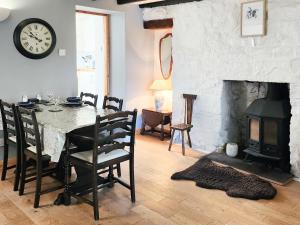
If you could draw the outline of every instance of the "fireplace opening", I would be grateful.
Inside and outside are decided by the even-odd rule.
[[[223,117],[222,134],[226,143],[233,142],[238,144],[239,148],[238,158],[243,159],[260,162],[271,167],[281,168],[283,172],[290,172],[290,160],[289,141],[291,112],[291,108],[289,94],[289,84],[284,83],[251,82],[245,81],[224,81],[223,96],[222,102],[223,106],[222,119]]]

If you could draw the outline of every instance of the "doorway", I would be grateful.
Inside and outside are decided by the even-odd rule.
[[[80,10],[76,10],[76,28],[77,50],[77,68],[78,90],[78,96],[82,92],[97,94],[99,99],[98,104],[101,105],[101,101],[105,95],[109,95],[109,69],[110,65],[109,54],[109,15],[100,13],[86,11]]]

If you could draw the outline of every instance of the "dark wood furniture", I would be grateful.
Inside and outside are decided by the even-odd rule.
[[[67,135],[66,148],[67,152],[66,156],[65,175],[66,182],[65,193],[65,198],[72,196],[81,200],[93,206],[94,210],[94,216],[95,220],[99,220],[98,189],[108,186],[112,186],[116,181],[131,191],[131,201],[135,203],[134,161],[135,126],[136,125],[137,109],[132,112],[128,111],[124,112],[118,112],[102,117],[97,115],[95,127],[93,139],[90,139],[94,141],[93,149],[86,151],[74,153],[71,153],[69,149],[69,140],[72,134]],[[90,176],[88,180],[92,181],[91,186],[88,186],[79,192],[74,191],[70,185],[70,178],[69,169],[70,164],[85,168],[90,171]],[[115,165],[129,160],[129,166],[130,184],[128,184],[113,175],[112,169],[109,169],[108,177],[104,182],[102,181],[99,185],[99,171],[106,168],[111,168]],[[85,198],[82,196],[92,192],[92,201]],[[104,137],[103,134],[107,134]],[[68,199],[66,202],[70,202]]]
[[[105,109],[110,109],[116,112],[118,111],[122,111],[123,103],[123,99],[121,99],[114,97],[104,96],[103,104],[102,108]]]
[[[182,146],[182,154],[185,155],[185,151],[184,134],[185,130],[187,133],[188,138],[189,146],[192,147],[191,139],[189,134],[192,127],[193,127],[192,122],[193,104],[195,100],[197,97],[197,95],[185,94],[183,94],[183,98],[185,99],[185,106],[184,123],[180,124],[172,125],[171,128],[172,133],[170,142],[169,147],[169,152],[171,149],[173,140],[176,129],[177,130],[181,132]]]
[[[42,163],[47,160],[48,158],[50,162],[50,156],[43,153],[43,143],[41,139],[39,128],[34,110],[29,110],[19,107],[18,112],[20,124],[21,142],[22,143],[21,150],[21,177],[20,184],[19,195],[23,195],[24,193],[25,184],[32,181],[36,180],[35,196],[34,203],[34,208],[39,208],[40,196],[42,195],[63,188],[63,185],[58,186],[50,188],[46,190],[41,190],[42,181],[42,177],[47,176],[54,177],[56,171],[56,164],[54,163],[46,167]],[[27,175],[27,170],[30,168],[28,164],[28,158],[35,160],[35,165]]]
[[[70,143],[75,144],[80,151],[86,150],[92,148],[94,143],[91,139],[94,135],[94,125],[92,126],[85,127],[83,128],[77,129],[71,132],[72,135],[70,137]],[[123,99],[121,99],[114,97],[104,96],[102,108],[105,109],[109,109],[115,112],[122,111],[123,103]],[[116,166],[118,177],[121,177],[121,167],[119,164]],[[116,167],[112,168],[115,169],[115,168]]]
[[[170,124],[171,126],[171,122],[172,112],[166,111],[157,111],[154,109],[143,109],[142,112],[142,122],[141,135],[143,135],[149,132],[151,133],[156,132],[160,133],[160,138],[163,142],[165,136],[172,136],[169,134],[171,134],[170,130],[166,129],[166,125]],[[147,125],[151,129],[146,129]],[[159,128],[157,127],[160,126]]]
[[[17,114],[16,107],[14,104],[10,104],[1,100],[0,101],[0,107],[3,127],[4,147],[3,167],[2,170],[1,180],[5,180],[6,176],[7,170],[11,169],[15,169],[15,175],[14,186],[13,190],[16,191],[18,190],[20,175],[21,162],[20,157],[20,152],[21,144],[19,128],[19,122]],[[17,146],[16,164],[14,165],[8,166],[8,163],[9,147],[11,145]]]
[[[88,105],[96,107],[97,106],[98,96],[99,95],[95,95],[90,93],[85,93],[81,92],[80,96],[81,100],[84,104],[88,104]],[[84,99],[88,99],[87,98],[91,100],[86,100]]]
[[[173,18],[166,18],[168,19],[152,20],[145,21],[143,22],[144,28],[145,29],[172,29],[173,27]]]

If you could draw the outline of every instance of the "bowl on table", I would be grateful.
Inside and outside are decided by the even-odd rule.
[[[68,97],[67,100],[67,102],[76,103],[81,102],[81,98],[79,97]]]
[[[29,102],[20,102],[19,101],[18,106],[25,108],[31,109],[34,108],[35,104],[36,103],[32,102],[28,101]]]
[[[28,102],[37,103],[35,104],[39,103],[39,99],[35,98],[32,98],[28,99]]]

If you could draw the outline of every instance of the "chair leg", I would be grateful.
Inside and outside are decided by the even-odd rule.
[[[130,179],[130,183],[131,199],[132,203],[135,203],[136,199],[135,192],[135,185],[134,170],[134,159],[131,159],[129,162],[129,167]]]
[[[2,181],[6,179],[7,170],[8,162],[8,153],[9,149],[8,145],[5,145],[4,148],[3,164],[2,174],[1,179]]]
[[[168,151],[172,151],[171,150],[172,145],[175,132],[175,129],[172,129],[172,132],[170,141]]]
[[[19,194],[20,196],[24,194],[25,182],[26,174],[27,162],[25,154],[22,158],[21,163],[21,174],[20,183]]]
[[[190,131],[188,129],[187,132],[188,140],[190,148],[192,148],[192,144],[190,136],[189,132],[190,134]]]
[[[20,162],[17,162],[15,173],[15,175],[14,186],[13,191],[17,191],[19,187],[20,175],[21,169]]]
[[[118,177],[121,177],[121,167],[120,163],[118,164],[117,165],[117,173]]]
[[[40,161],[38,159],[37,163],[36,174],[37,175],[36,180],[36,188],[35,193],[34,208],[38,208],[39,206],[41,191],[42,175],[42,166]]]
[[[64,201],[64,205],[66,205],[66,206],[71,204],[70,186],[71,170],[72,166],[70,165],[69,156],[69,148],[70,142],[69,144],[69,140],[67,137],[65,147],[66,147],[66,151],[63,159],[64,165],[64,183],[65,181],[63,197]]]
[[[93,204],[94,214],[94,218],[95,220],[99,220],[99,213],[98,196],[97,180],[98,174],[97,176],[97,172],[94,168],[93,181]]]
[[[21,148],[17,147],[17,160],[15,174],[14,186],[13,190],[16,191],[19,189],[20,174],[21,172],[21,164],[20,149]]]
[[[184,131],[181,131],[182,141],[182,154],[185,155],[185,149],[184,136]]]
[[[109,166],[109,172],[108,176],[109,182],[110,183],[108,187],[112,188],[114,185],[114,178],[113,180],[114,176],[113,171],[113,166]]]

